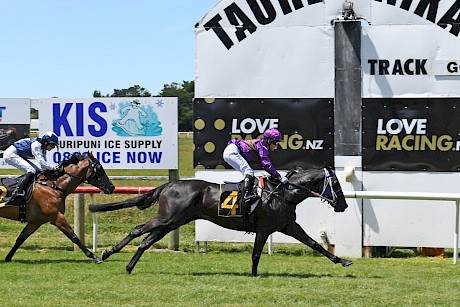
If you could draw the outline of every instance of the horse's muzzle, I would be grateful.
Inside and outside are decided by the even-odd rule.
[[[344,212],[347,207],[348,209],[348,206],[345,200],[345,198],[343,201],[339,200],[338,201],[334,207],[334,212]]]
[[[113,185],[111,185],[107,187],[103,187],[105,188],[102,190],[104,194],[112,194],[114,192],[115,188],[115,186]]]

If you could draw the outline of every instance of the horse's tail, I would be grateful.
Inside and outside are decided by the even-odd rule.
[[[166,183],[142,195],[122,201],[118,202],[104,204],[98,205],[90,205],[89,208],[90,212],[107,211],[113,211],[136,206],[141,210],[147,209],[154,204],[159,200],[159,196],[163,189],[170,184]]]

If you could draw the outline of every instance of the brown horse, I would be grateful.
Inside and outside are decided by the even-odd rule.
[[[59,229],[90,258],[100,264],[102,260],[91,252],[81,241],[77,236],[69,224],[64,215],[65,211],[65,199],[71,193],[82,183],[89,183],[99,188],[106,194],[111,194],[115,188],[105,172],[100,162],[90,152],[86,155],[74,154],[68,159],[61,162],[56,170],[46,171],[40,172],[34,182],[31,193],[28,193],[29,197],[23,201],[26,201],[25,212],[25,221],[27,224],[20,234],[11,250],[5,258],[5,262],[10,262],[13,256],[22,243],[42,225],[48,222],[54,225]],[[20,206],[9,205],[7,203],[2,207],[0,207],[0,217],[6,218],[12,220],[20,220]]]

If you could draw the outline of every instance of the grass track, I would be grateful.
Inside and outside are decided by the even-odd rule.
[[[124,269],[133,252],[120,252],[98,266],[75,251],[21,251],[11,263],[0,262],[3,306],[162,306],[235,306],[239,305],[252,306],[366,306],[457,306],[460,288],[460,270],[458,266],[453,266],[450,259],[439,259],[415,257],[391,259],[355,259],[355,264],[347,268],[332,264],[326,258],[312,255],[299,256],[282,254],[263,255],[260,264],[260,278],[250,278],[251,259],[249,252],[231,253],[211,252],[207,254],[200,254],[177,252],[146,252],[131,275],[125,274]],[[4,258],[7,253],[1,252],[0,257]]]

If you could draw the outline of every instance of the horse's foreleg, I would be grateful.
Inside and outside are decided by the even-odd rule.
[[[269,235],[270,234],[262,234],[258,232],[257,231],[252,254],[252,274],[253,276],[257,276],[258,265],[259,263],[262,251],[265,244]]]
[[[284,234],[291,236],[309,247],[325,256],[330,260],[335,263],[341,263],[345,267],[351,265],[352,261],[338,257],[333,254],[327,250],[320,244],[318,243],[309,236],[305,232],[298,223],[294,222],[282,231]]]
[[[104,250],[102,254],[102,259],[105,260],[112,255],[112,254],[117,253],[123,248],[130,242],[134,239],[142,235],[143,233],[143,228],[145,224],[141,224],[137,226],[136,226],[127,236],[110,250],[108,251]]]
[[[68,222],[67,221],[62,213],[58,213],[58,214],[55,220],[50,221],[50,223],[54,225],[59,229],[75,244],[82,250],[87,257],[92,259],[97,263],[102,263],[102,259],[101,259],[91,252],[81,241],[75,233]]]
[[[42,224],[34,224],[28,223],[22,231],[16,240],[16,241],[14,245],[8,254],[5,259],[5,262],[10,262],[15,253],[20,246],[26,241],[28,237],[36,231],[41,225]]]

